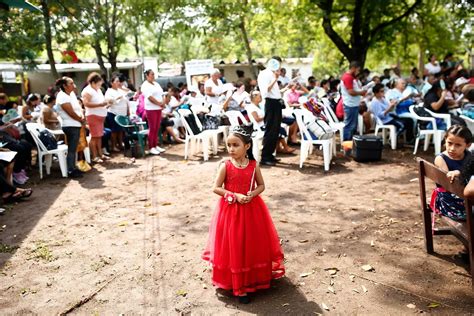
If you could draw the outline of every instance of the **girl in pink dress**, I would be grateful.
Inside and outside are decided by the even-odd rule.
[[[261,172],[252,154],[251,147],[251,134],[253,130],[253,126],[239,126],[231,129],[227,142],[230,158],[220,165],[213,192],[221,196],[210,226],[208,243],[202,257],[213,266],[212,281],[215,286],[227,290],[232,290],[234,294],[239,297],[239,301],[245,304],[250,302],[247,293],[270,287],[270,280],[284,276],[285,270],[282,262],[284,258],[277,233],[268,210],[260,195],[264,190],[265,186]]]

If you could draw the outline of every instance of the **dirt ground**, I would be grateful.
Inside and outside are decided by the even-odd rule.
[[[382,162],[363,164],[340,157],[333,161],[330,172],[324,173],[321,153],[310,158],[302,169],[298,169],[298,156],[284,156],[278,167],[262,168],[267,190],[262,195],[270,210],[281,239],[285,255],[286,277],[274,282],[272,288],[253,295],[251,305],[240,305],[235,299],[215,290],[210,282],[210,268],[199,258],[207,240],[208,225],[218,197],[210,191],[218,163],[226,155],[221,147],[220,156],[204,163],[199,155],[186,162],[183,158],[183,145],[175,145],[160,157],[132,160],[119,155],[104,166],[98,166],[79,181],[62,179],[58,169],[41,181],[33,179],[34,194],[30,200],[13,206],[0,219],[0,311],[1,315],[18,314],[34,314],[49,315],[67,313],[83,315],[154,314],[199,314],[234,315],[238,314],[299,315],[329,314],[352,315],[393,315],[422,313],[467,315],[474,312],[474,295],[467,267],[452,257],[463,248],[457,240],[448,236],[435,238],[436,256],[427,255],[424,249],[423,228],[418,195],[417,166],[410,148],[393,151],[385,147]],[[433,153],[429,151],[423,157],[433,160]],[[363,271],[364,264],[373,267],[373,271]]]

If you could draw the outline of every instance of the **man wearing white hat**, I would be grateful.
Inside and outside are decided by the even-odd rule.
[[[276,56],[268,61],[266,69],[260,72],[257,79],[260,92],[265,101],[265,114],[264,118],[265,126],[265,132],[263,140],[263,144],[262,157],[260,163],[261,165],[274,166],[278,160],[273,155],[277,145],[280,127],[282,119],[282,110],[283,106],[282,97],[278,84],[278,80],[280,75],[281,63],[281,57]]]

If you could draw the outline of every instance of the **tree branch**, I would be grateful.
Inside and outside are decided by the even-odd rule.
[[[352,52],[350,48],[347,44],[342,38],[334,29],[331,22],[331,14],[334,0],[327,0],[325,1],[316,1],[315,3],[320,7],[323,12],[323,20],[322,25],[325,32],[328,36],[347,59],[351,60],[353,56],[352,57]]]
[[[410,15],[419,4],[421,4],[422,0],[416,0],[414,4],[410,7],[401,15],[386,22],[384,22],[380,24],[371,30],[370,34],[369,41],[370,42],[375,38],[377,34],[385,28],[389,26],[398,22],[404,18]]]

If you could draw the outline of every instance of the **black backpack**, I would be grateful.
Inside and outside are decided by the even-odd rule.
[[[54,150],[58,148],[58,146],[57,141],[52,133],[45,129],[45,130],[40,131],[39,136],[39,138],[43,144],[44,144],[48,151],[49,150]]]

